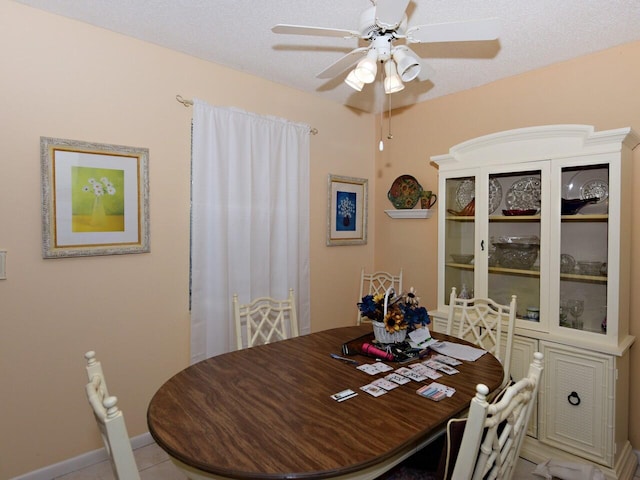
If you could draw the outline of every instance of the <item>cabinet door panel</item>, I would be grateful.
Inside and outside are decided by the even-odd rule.
[[[540,398],[540,424],[539,439],[543,442],[600,463],[610,465],[611,459],[607,457],[607,446],[612,440],[608,438],[611,422],[613,387],[612,371],[614,364],[612,357],[551,343],[541,342],[545,360],[543,389]]]

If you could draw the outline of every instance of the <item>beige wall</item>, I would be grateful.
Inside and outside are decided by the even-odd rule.
[[[327,173],[374,178],[374,118],[286,87],[103,30],[25,7],[8,0],[0,0],[0,43],[2,67],[0,78],[0,249],[7,249],[8,279],[0,281],[0,479],[10,478],[101,447],[98,432],[85,399],[84,351],[94,348],[103,362],[112,391],[120,397],[131,436],[146,432],[146,407],[153,393],[168,377],[188,365],[189,352],[188,282],[190,126],[191,110],[174,100],[177,94],[307,123],[320,130],[311,140],[311,273],[313,330],[353,323],[360,266],[372,267],[373,241],[362,247],[325,247]],[[151,254],[43,260],[41,256],[40,175],[39,144],[39,136],[43,136],[150,148]]]
[[[430,164],[430,156],[446,153],[455,144],[481,135],[510,129],[543,124],[592,124],[599,130],[630,126],[640,133],[640,96],[637,89],[640,84],[640,43],[634,43],[493,83],[482,87],[430,101],[394,113],[392,117],[393,139],[377,159],[377,182],[375,203],[376,234],[375,265],[381,267],[404,266],[406,286],[414,285],[428,308],[436,308],[436,273],[437,218],[425,220],[391,220],[382,211],[392,207],[385,195],[393,180],[400,174],[413,174],[425,188],[437,190],[437,169]],[[640,412],[634,406],[640,404],[640,383],[634,381],[640,374],[640,345],[631,348],[631,389],[630,440],[635,449],[640,449]],[[640,190],[635,192],[633,214],[632,291],[637,292],[640,287]],[[631,334],[640,335],[640,298],[632,295],[631,316]],[[640,166],[636,166],[634,177],[635,184],[640,186]],[[640,147],[634,151],[635,162],[640,162]]]
[[[460,141],[501,130],[548,123],[588,123],[602,130],[630,125],[640,130],[640,98],[634,92],[640,81],[640,44],[632,44],[394,112],[392,123],[393,140],[387,142],[383,154],[376,153],[378,129],[372,117],[260,79],[89,26],[0,0],[1,99],[0,249],[8,249],[8,279],[0,282],[0,410],[0,479],[9,478],[100,447],[97,432],[84,398],[83,351],[94,348],[104,363],[112,391],[120,396],[131,436],[146,432],[145,413],[149,398],[165,379],[187,365],[189,356],[188,255],[190,109],[174,101],[177,94],[311,124],[321,132],[311,139],[311,282],[313,331],[352,323],[360,266],[392,270],[404,267],[406,286],[414,285],[428,307],[436,307],[436,220],[392,220],[382,212],[390,207],[385,193],[399,174],[411,173],[427,188],[437,190],[437,171],[429,163],[429,156],[443,153]],[[150,148],[151,220],[151,254],[45,260],[41,259],[39,140],[40,135]],[[325,247],[326,181],[328,172],[370,179],[369,245],[361,247]],[[640,416],[632,411],[630,432],[635,449],[640,445]],[[635,346],[632,350],[632,378],[640,369],[640,357]],[[634,208],[634,238],[639,239],[640,209]],[[631,406],[640,401],[640,385],[632,384]],[[640,330],[639,320],[631,320],[634,335]],[[640,310],[637,299],[631,307],[634,318]],[[640,287],[640,274],[634,274],[633,287]],[[634,266],[640,263],[637,247],[632,258]]]

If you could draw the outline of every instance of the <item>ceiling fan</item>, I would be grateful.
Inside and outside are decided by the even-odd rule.
[[[275,34],[289,34],[336,37],[346,39],[355,38],[368,42],[368,46],[356,48],[316,75],[319,78],[334,78],[355,64],[357,66],[346,76],[345,83],[360,92],[364,85],[375,80],[377,73],[378,63],[382,64],[385,73],[384,84],[385,94],[396,93],[404,88],[404,83],[417,79],[421,82],[432,77],[435,72],[431,67],[422,61],[417,54],[406,45],[413,43],[448,42],[491,40],[497,39],[499,32],[499,22],[497,18],[425,25],[408,27],[406,9],[411,0],[370,0],[372,5],[360,15],[359,30],[350,30],[310,26],[279,24],[271,28]]]

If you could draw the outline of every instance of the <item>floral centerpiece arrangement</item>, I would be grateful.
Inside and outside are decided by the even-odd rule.
[[[419,305],[419,298],[412,287],[408,293],[396,296],[392,288],[384,294],[370,295],[364,296],[358,306],[362,316],[371,319],[376,339],[382,343],[396,343],[404,341],[407,333],[430,323],[430,319],[427,309]]]

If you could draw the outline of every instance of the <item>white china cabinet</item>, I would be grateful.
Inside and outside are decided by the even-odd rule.
[[[513,130],[480,137],[452,147],[448,154],[431,157],[439,169],[438,252],[438,308],[433,314],[435,331],[444,331],[451,288],[456,286],[458,294],[490,298],[507,305],[512,294],[517,294],[518,307],[511,376],[522,378],[535,350],[544,352],[545,366],[537,407],[521,455],[537,463],[551,458],[594,463],[609,478],[632,478],[637,462],[628,439],[629,350],[635,338],[629,335],[630,227],[632,150],[640,140],[629,128],[597,132],[587,125],[552,125]]]

